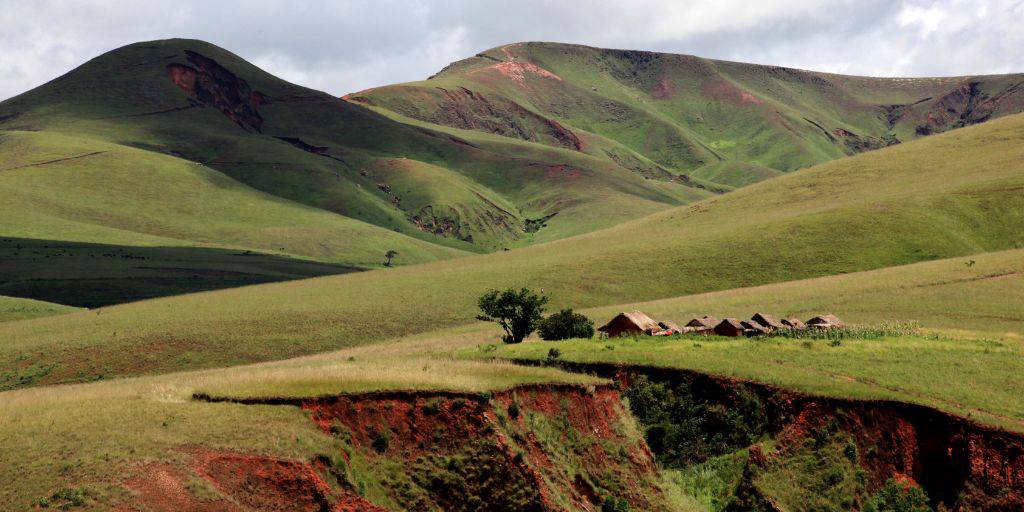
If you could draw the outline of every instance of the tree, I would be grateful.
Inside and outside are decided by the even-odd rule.
[[[574,338],[591,338],[594,334],[593,322],[584,315],[576,313],[571,309],[564,309],[559,312],[551,315],[539,323],[538,330],[541,338],[545,340],[562,340]]]
[[[393,250],[389,250],[385,253],[386,259],[386,260],[384,264],[386,267],[390,267],[392,263],[392,259],[398,255],[399,254],[397,251]]]
[[[476,318],[483,321],[494,321],[502,327],[505,333],[503,341],[507,343],[520,343],[535,330],[537,325],[541,321],[545,303],[549,302],[547,297],[535,293],[525,287],[518,291],[510,288],[502,292],[491,290],[479,298],[478,304],[482,314]]]

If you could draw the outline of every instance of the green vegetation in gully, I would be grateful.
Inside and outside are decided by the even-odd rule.
[[[1006,280],[981,281],[977,286],[995,286],[1019,280],[1020,252],[965,258],[970,254],[1020,247],[1024,209],[1022,162],[1024,158],[1024,116],[1013,116],[799,171],[718,197],[601,231],[518,250],[398,268],[168,298],[0,326],[0,368],[15,369],[28,358],[54,367],[40,384],[235,364],[296,356],[469,323],[476,313],[476,298],[488,289],[508,286],[544,288],[553,309],[569,306],[581,308],[663,298],[864,270],[955,256],[966,256],[953,266],[973,278],[1008,267]],[[1001,323],[1001,318],[961,315],[965,324]],[[992,296],[993,308],[1012,311],[1012,303]],[[971,311],[972,304],[958,304],[948,310]],[[843,304],[841,294],[824,302]],[[939,317],[945,303],[927,314]],[[856,313],[856,302],[845,307]],[[967,267],[968,258],[979,262]]]

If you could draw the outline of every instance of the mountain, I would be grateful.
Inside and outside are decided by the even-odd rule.
[[[350,95],[349,99],[412,118],[452,127],[492,133],[609,158],[644,174],[698,180],[729,187],[740,186],[821,162],[1024,111],[1024,74],[938,78],[869,78],[714,60],[686,55],[594,48],[576,45],[532,42],[501,46],[454,63],[424,81],[381,87]]]
[[[815,166],[702,201],[602,230],[526,248],[410,266],[147,301],[33,321],[0,324],[0,340],[13,340],[0,346],[0,388],[82,380],[93,374],[113,375],[153,373],[285,358],[423,333],[473,322],[477,298],[488,289],[525,286],[544,290],[552,299],[551,308],[603,306],[861,271],[944,258],[1024,248],[1024,115],[1016,115]]]
[[[163,295],[380,267],[388,250],[396,250],[398,266],[529,244],[602,228],[711,195],[689,184],[650,181],[608,161],[543,145],[477,136],[462,137],[411,123],[399,123],[362,106],[279,80],[224,49],[194,39],[136,43],[101,55],[58,79],[0,104],[0,192],[7,198],[0,208],[0,233],[5,253],[19,261],[0,277],[3,293],[84,306],[95,306]],[[18,251],[27,246],[38,247],[36,252]]]
[[[101,55],[56,80],[0,104],[0,191],[7,199],[0,207],[0,251],[6,264],[0,275],[0,293],[87,307],[188,292],[356,271],[383,266],[386,251],[397,250],[396,265],[414,264],[545,243],[619,225],[825,161],[1022,110],[1021,75],[927,79],[868,79],[671,55],[542,43],[511,44],[453,64],[427,81],[373,89],[341,99],[280,80],[227,51],[202,41],[176,39],[132,44]]]
[[[412,124],[399,123],[359,105],[282,81],[221,48],[195,40],[169,40],[134,44],[104,54],[52,82],[0,104],[0,131],[38,131],[100,141],[177,159],[184,165],[199,165],[250,188],[290,202],[356,220],[437,245],[478,252],[494,250],[603,227],[710,195],[707,191],[681,184],[652,183],[615,164],[543,145],[523,145],[511,140],[467,139]],[[290,252],[319,259],[364,264],[369,263],[339,254],[322,255],[297,249]],[[379,231],[377,235],[345,239],[344,244],[359,245],[363,239],[380,238]],[[410,251],[402,263],[429,260]],[[434,258],[446,253],[436,248]],[[140,175],[137,186],[146,187]]]

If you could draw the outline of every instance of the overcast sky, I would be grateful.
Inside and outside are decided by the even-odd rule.
[[[618,1],[472,0],[337,0],[333,1],[269,0],[226,1],[0,0],[0,100],[46,82],[101,53],[132,42],[173,37],[197,38],[215,43],[290,81],[339,95],[379,85],[425,78],[450,62],[508,42],[537,40],[693,54],[708,57],[844,73],[883,76],[925,76],[1024,72],[1024,0],[851,1],[771,0]]]

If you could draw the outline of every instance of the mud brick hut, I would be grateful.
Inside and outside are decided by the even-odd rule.
[[[713,332],[715,327],[720,321],[712,316],[707,315],[690,320],[684,327],[684,332],[690,332],[707,334]]]
[[[766,330],[779,330],[785,328],[786,326],[771,315],[763,313],[756,313],[752,316],[751,320]]]
[[[616,337],[626,335],[637,335],[647,333],[652,333],[665,330],[659,323],[647,315],[639,311],[633,311],[631,312],[624,312],[617,315],[605,325],[598,328],[598,331],[606,333],[610,337]]]
[[[740,321],[734,318],[725,318],[715,326],[714,333],[721,336],[737,337],[745,334],[746,327],[744,327]]]
[[[816,316],[808,320],[805,324],[809,327],[816,328],[840,328],[845,326],[844,322],[834,315],[832,314],[825,314],[827,315]]]

